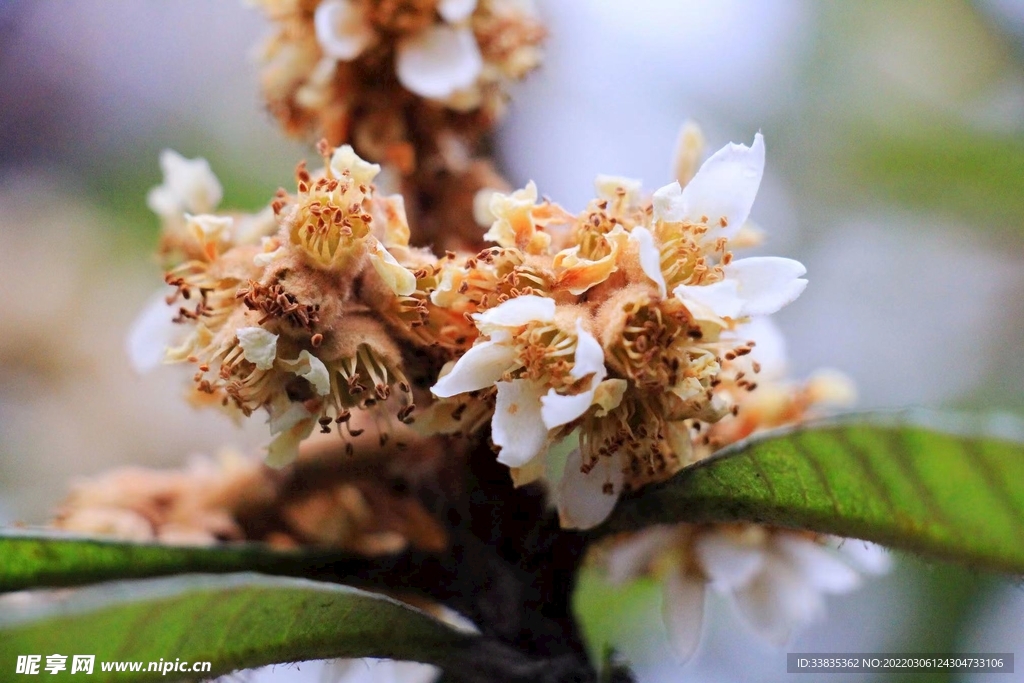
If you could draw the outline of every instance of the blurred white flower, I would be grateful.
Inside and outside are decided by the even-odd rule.
[[[464,23],[476,8],[476,0],[445,0],[438,5],[438,12],[445,23],[431,25],[400,39],[396,47],[396,74],[402,85],[410,91],[426,98],[444,100],[474,85],[483,68],[483,58],[473,31]],[[354,0],[328,0],[317,7],[314,18],[317,39],[326,56],[342,61],[353,61],[378,40],[376,29],[371,24],[365,4]]]
[[[223,193],[221,184],[213,173],[207,161],[203,158],[187,159],[173,150],[165,149],[160,154],[159,161],[164,177],[163,184],[152,189],[147,196],[147,204],[152,211],[162,218],[169,220],[180,219],[185,213],[194,214],[203,214],[211,212],[219,205]]]
[[[373,658],[334,660],[326,663],[321,676],[322,683],[429,683],[439,678],[440,670],[436,667],[422,663]]]
[[[842,540],[838,552],[822,543],[820,539],[805,533],[773,529],[755,525],[720,525],[701,527],[685,525],[653,527],[621,540],[609,552],[607,566],[609,579],[616,583],[633,579],[659,566],[663,572],[663,618],[673,648],[682,659],[690,658],[700,641],[706,587],[730,596],[741,616],[754,632],[777,647],[785,646],[795,631],[821,617],[825,610],[824,595],[847,593],[860,585],[860,572],[876,574],[888,571],[889,558],[879,546],[856,540]]]
[[[473,85],[483,68],[483,59],[475,37],[470,28],[442,25],[436,25],[428,28],[400,42],[397,49],[396,72],[399,80],[408,90],[427,98],[444,100]]]

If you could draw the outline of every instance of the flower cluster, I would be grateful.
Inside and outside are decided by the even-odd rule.
[[[484,309],[470,315],[475,330],[464,330],[462,339],[476,334],[476,343],[443,374],[431,391],[443,400],[434,411],[454,403],[453,415],[493,395],[492,440],[519,484],[544,475],[547,446],[578,429],[579,448],[569,455],[558,489],[563,526],[587,528],[600,522],[613,507],[618,493],[669,477],[695,458],[694,435],[738,408],[723,385],[756,344],[744,332],[745,322],[774,312],[798,296],[805,285],[803,266],[793,260],[769,257],[734,259],[731,249],[743,232],[763,172],[764,146],[759,134],[752,147],[729,145],[708,159],[684,190],[677,182],[661,188],[646,202],[637,181],[601,176],[596,183],[598,196],[577,216],[538,198],[533,184],[510,195],[491,194],[489,209],[493,222],[486,237],[500,246],[461,264],[449,263],[431,303],[459,302],[461,310]],[[747,392],[757,389],[754,379],[738,384]]]
[[[475,141],[494,124],[504,109],[506,83],[523,77],[540,63],[539,44],[545,33],[529,0],[257,0],[275,26],[275,32],[262,51],[262,82],[269,108],[288,133],[323,135],[334,144],[351,143],[366,158],[392,164],[408,173],[424,155],[432,155],[451,138]]]
[[[389,439],[395,421],[406,424],[421,416],[420,431],[471,434],[489,423],[491,440],[518,485],[546,476],[548,446],[576,432],[580,444],[553,479],[563,526],[588,528],[604,520],[621,492],[665,479],[701,455],[694,445],[712,424],[740,409],[739,395],[755,391],[760,368],[745,361],[755,345],[745,327],[796,298],[806,284],[799,262],[773,257],[734,259],[732,246],[750,241],[745,225],[762,176],[765,145],[758,134],[752,146],[728,145],[707,160],[684,188],[673,182],[645,198],[637,180],[598,177],[596,198],[577,215],[539,196],[533,183],[513,193],[488,192],[481,212],[491,224],[483,238],[496,245],[478,252],[454,251],[441,256],[409,247],[410,232],[400,196],[382,196],[372,183],[380,167],[361,160],[350,147],[321,147],[326,168],[311,175],[300,165],[295,194],[280,192],[263,218],[183,213],[216,193],[203,163],[178,161],[153,195],[178,212],[165,217],[165,241],[185,257],[166,273],[174,292],[166,299],[189,332],[167,354],[168,360],[194,363],[196,397],[248,415],[260,408],[268,410],[272,435],[268,461],[279,466],[294,459],[299,443],[317,427],[351,434],[351,411],[371,408],[380,418],[380,439]],[[415,416],[415,404],[431,403],[426,387],[438,400]]]
[[[358,292],[382,292],[391,297],[413,293],[416,279],[388,249],[407,252],[408,230],[401,197],[376,195],[372,182],[380,167],[360,160],[348,145],[332,151],[323,146],[325,168],[312,174],[300,164],[295,194],[280,192],[262,218],[207,214],[165,217],[164,242],[183,255],[183,260],[171,266],[164,278],[174,291],[144,316],[132,339],[133,356],[144,365],[151,365],[167,338],[166,320],[184,329],[166,355],[168,361],[187,362],[195,366],[193,398],[202,403],[215,403],[230,411],[247,415],[261,408],[268,410],[272,435],[268,461],[281,466],[294,459],[299,443],[318,427],[358,436],[351,422],[353,410],[372,409],[388,427],[380,432],[383,440],[391,434],[394,422],[408,423],[413,407],[412,389],[404,371],[401,351]],[[206,189],[177,177],[187,166],[174,167],[152,196],[173,196],[180,187],[174,207],[193,206]]]

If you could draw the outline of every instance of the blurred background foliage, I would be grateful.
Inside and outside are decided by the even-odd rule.
[[[1024,4],[1016,0],[882,1],[541,0],[551,26],[547,64],[519,88],[497,142],[502,163],[516,185],[533,178],[544,193],[574,211],[583,208],[597,172],[640,177],[651,190],[665,183],[677,128],[686,117],[699,121],[712,151],[728,141],[749,142],[759,128],[766,135],[769,165],[753,217],[768,231],[767,251],[807,263],[811,285],[801,300],[778,317],[790,341],[791,370],[800,377],[821,366],[837,367],[856,379],[864,408],[916,405],[1024,414],[1024,267]],[[0,521],[43,521],[73,478],[123,463],[174,464],[193,452],[212,453],[225,444],[252,451],[262,443],[262,425],[235,426],[181,404],[181,378],[172,369],[137,378],[126,365],[122,341],[134,314],[162,283],[150,251],[158,224],[145,207],[146,190],[160,181],[157,154],[165,147],[208,159],[225,186],[225,207],[258,208],[291,179],[296,161],[314,156],[308,146],[282,139],[261,109],[251,57],[266,26],[242,2],[0,1],[0,431]],[[896,570],[854,594],[831,600],[829,618],[787,647],[787,651],[1024,652],[1024,591],[1009,581],[901,557]],[[588,573],[577,601],[595,648],[611,637],[637,664],[643,680],[786,680],[784,655],[752,639],[725,604],[712,603],[701,651],[685,666],[673,661],[661,637],[657,586],[642,584],[614,592]],[[266,673],[268,680],[308,680],[310,667]],[[913,681],[975,680],[967,676],[915,674]],[[843,680],[905,680],[900,677],[846,675]]]

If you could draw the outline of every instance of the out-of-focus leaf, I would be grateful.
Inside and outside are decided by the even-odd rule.
[[[276,552],[259,545],[204,547],[180,547],[152,544],[140,544],[79,537],[41,531],[25,532],[10,530],[0,531],[0,593],[31,588],[84,585],[106,580],[144,578],[191,572],[221,573],[247,571],[262,571],[268,573],[293,573],[282,569],[305,563],[311,566],[341,559],[341,554]]]
[[[298,579],[272,578],[251,574],[235,574],[223,576],[188,575],[172,578],[113,583],[78,590],[68,595],[46,595],[23,610],[6,609],[0,616],[0,671],[4,680],[14,676],[18,655],[41,654],[43,667],[49,654],[68,655],[68,669],[56,675],[41,673],[48,680],[80,680],[83,674],[70,674],[72,654],[96,655],[94,674],[85,677],[91,681],[197,680],[241,669],[274,663],[337,657],[381,657],[450,665],[477,640],[393,599],[347,587]],[[146,672],[149,662],[177,662],[212,662],[211,671],[202,674]],[[140,673],[102,672],[104,662],[142,662]]]
[[[965,218],[965,227],[982,228],[995,232],[1001,231],[1024,235],[1024,138],[980,133],[963,128],[945,127],[937,130],[900,133],[873,131],[857,136],[860,143],[844,150],[845,159],[837,167],[850,169],[856,183],[916,209],[955,213]]]
[[[623,585],[611,585],[597,570],[581,570],[573,596],[573,608],[579,619],[592,661],[601,661],[608,648],[623,643],[642,643],[649,647],[653,614],[654,625],[658,626],[657,616],[660,604],[662,591],[661,584],[655,580],[644,578],[631,581]]]
[[[621,503],[606,524],[594,532],[598,535],[660,523],[749,521],[864,539],[942,559],[965,563],[975,567],[1015,573],[1024,572],[1024,444],[993,438],[947,434],[929,428],[861,418],[858,422],[834,422],[767,434],[741,443],[685,470],[663,484],[648,488]]]

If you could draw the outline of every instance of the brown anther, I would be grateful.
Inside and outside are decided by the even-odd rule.
[[[397,416],[398,420],[404,424],[412,424],[414,421],[412,414],[415,409],[415,404],[410,404],[398,410]]]

